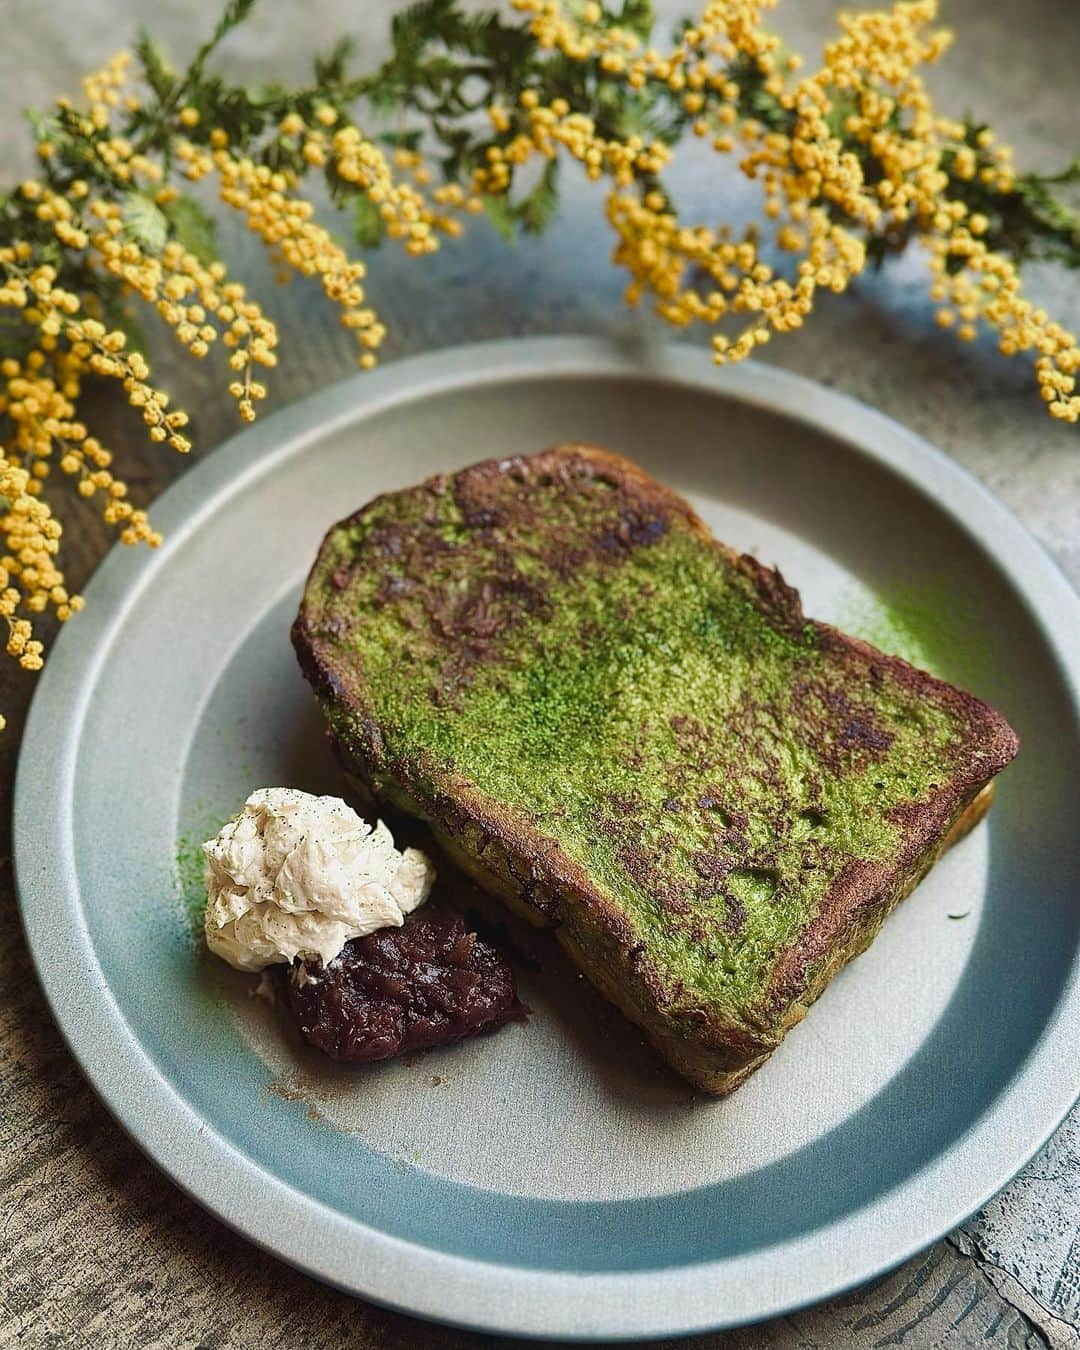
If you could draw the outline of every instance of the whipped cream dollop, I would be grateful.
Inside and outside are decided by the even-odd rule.
[[[426,900],[436,875],[428,858],[417,849],[397,850],[390,831],[381,821],[372,828],[341,799],[284,788],[264,788],[251,793],[242,812],[202,846],[207,864],[206,941],[211,950],[237,969],[256,972],[271,964],[318,956],[325,967],[337,957],[346,942],[384,927],[401,925],[406,915]]]

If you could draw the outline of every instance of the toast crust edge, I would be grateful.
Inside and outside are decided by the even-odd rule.
[[[552,928],[559,943],[593,986],[643,1032],[647,1040],[672,1069],[709,1095],[726,1096],[765,1063],[792,1027],[796,1026],[839,971],[868,948],[893,909],[911,893],[944,853],[969,833],[986,816],[994,796],[994,783],[986,783],[961,809],[942,837],[932,843],[915,872],[898,878],[897,884],[872,907],[866,905],[843,943],[834,947],[828,960],[798,998],[789,1003],[782,1020],[771,1034],[695,1009],[663,1007],[663,985],[651,980],[632,950],[598,919],[597,901],[604,902],[603,894],[582,895],[578,886],[535,877],[528,853],[507,850],[504,841],[491,834],[480,851],[468,839],[475,823],[467,811],[433,817],[429,806],[410,796],[396,783],[377,786],[347,751],[342,751],[351,767],[349,785],[364,804],[374,809],[388,806],[425,821],[443,852],[472,880],[533,926]]]

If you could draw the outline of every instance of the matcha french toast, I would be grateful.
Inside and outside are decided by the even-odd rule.
[[[799,596],[778,573],[717,543],[686,502],[625,459],[588,446],[568,445],[525,458],[492,460],[377,499],[329,532],[311,573],[293,632],[295,647],[355,782],[374,798],[425,819],[449,854],[483,886],[535,923],[549,926],[586,976],[630,1018],[677,1071],[711,1093],[727,1093],[763,1062],[841,967],[867,946],[890,911],[989,804],[991,778],[1015,756],[1018,740],[1006,721],[984,702],[802,614]]]

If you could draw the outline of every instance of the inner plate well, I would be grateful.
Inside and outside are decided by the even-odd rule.
[[[870,1103],[881,1122],[913,1117],[912,1082],[900,1074],[930,1040],[964,982],[987,900],[992,835],[1005,808],[948,855],[865,955],[842,976],[766,1067],[729,1100],[709,1102],[662,1068],[631,1027],[584,984],[553,943],[528,943],[540,971],[519,970],[523,997],[536,1012],[530,1025],[367,1072],[335,1066],[297,1043],[277,1010],[249,994],[253,981],[214,968],[212,979],[245,1044],[266,1068],[265,1112],[302,1102],[301,1128],[315,1153],[327,1127],[399,1164],[502,1194],[561,1201],[618,1201],[661,1196],[748,1176],[809,1149]],[[802,436],[795,454],[774,420],[698,396],[673,406],[622,386],[570,381],[548,390],[549,411],[522,389],[443,396],[320,448],[300,469],[332,478],[335,509],[342,515],[387,488],[487,456],[525,453],[576,435],[625,453],[686,494],[719,538],[780,568],[801,587],[807,611],[831,621],[866,616],[896,627],[899,644],[914,642],[943,674],[965,673],[983,691],[1009,646],[998,624],[982,624],[996,579],[972,541],[963,541],[924,500],[834,443]],[[303,572],[264,608],[251,602],[239,617],[245,629],[222,657],[194,729],[182,777],[177,832],[193,846],[233,813],[253,787],[288,783],[317,793],[345,791],[310,692],[298,671],[288,638]],[[315,538],[332,520],[309,488],[303,505]],[[268,530],[266,556],[279,555],[284,531]],[[198,875],[188,875],[189,902],[202,900]],[[922,611],[905,612],[903,596],[923,596]],[[968,1054],[965,1035],[952,1049],[958,1060]],[[376,444],[387,461],[376,468],[369,457]],[[258,497],[242,507],[268,517]],[[936,1114],[935,1096],[928,1093],[920,1109]],[[478,1129],[477,1102],[493,1115]]]
[[[216,988],[248,1045],[272,1074],[266,1109],[276,1109],[275,1096],[305,1103],[307,1133],[329,1126],[398,1161],[459,1181],[516,1195],[565,1200],[616,1200],[655,1196],[744,1175],[801,1150],[843,1122],[856,1102],[879,1096],[932,1032],[962,977],[980,924],[989,866],[989,830],[979,830],[946,857],[912,902],[899,910],[870,952],[840,977],[811,1017],[786,1041],[769,1065],[727,1101],[709,1102],[663,1067],[632,1027],[580,977],[554,941],[512,924],[512,946],[526,958],[518,971],[521,996],[534,1012],[531,1022],[433,1054],[401,1060],[370,1071],[335,1065],[291,1035],[280,1009],[249,994],[255,983],[207,958]],[[184,777],[181,817],[193,846],[239,806],[253,786],[287,784],[318,792],[344,792],[341,773],[324,743],[319,715],[286,639],[298,598],[291,590],[246,636],[225,667],[198,723]],[[442,880],[468,910],[481,907],[481,924],[496,916],[440,859]],[[814,571],[824,588],[844,575],[804,547],[802,576]],[[477,1102],[494,1112],[500,1128],[476,1128]],[[204,898],[195,866],[187,877],[191,910]],[[733,519],[722,537],[741,540]]]

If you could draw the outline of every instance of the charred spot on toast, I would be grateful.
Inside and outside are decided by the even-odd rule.
[[[674,509],[669,494],[640,475],[640,482],[613,471],[595,453],[584,448],[529,457],[485,461],[448,478],[440,475],[408,493],[381,496],[340,526],[325,570],[327,603],[315,627],[299,625],[295,634],[298,646],[309,642],[310,633],[335,638],[349,618],[349,599],[360,585],[366,606],[391,613],[395,624],[407,632],[418,663],[441,652],[441,660],[431,663],[428,695],[442,704],[456,705],[479,667],[498,661],[504,644],[528,617],[544,621],[552,612],[552,591],[589,568],[617,566],[629,551],[647,547],[666,535],[673,515],[687,514]],[[373,587],[363,585],[373,565],[377,572]],[[305,671],[311,665],[301,650]]]
[[[715,542],[687,504],[632,464],[604,451],[573,445],[527,457],[492,460],[375,501],[329,533],[309,580],[293,640],[337,737],[378,793],[405,795],[429,819],[488,840],[484,853],[506,855],[506,889],[555,924],[574,917],[576,950],[593,979],[611,964],[621,970],[630,1012],[655,1032],[673,1022],[720,1054],[744,1034],[758,1057],[856,928],[897,897],[973,794],[1014,756],[1017,739],[1005,721],[979,700],[804,615],[798,594],[778,572]]]

